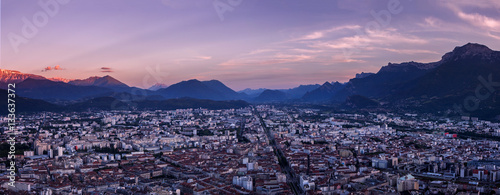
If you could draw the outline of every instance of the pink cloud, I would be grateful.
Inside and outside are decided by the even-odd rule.
[[[65,70],[59,66],[61,65],[57,65],[53,67],[49,66],[45,67],[42,71],[43,72],[55,70]]]
[[[100,72],[109,73],[110,72],[114,72],[111,68],[107,67],[101,67],[100,70],[101,68]]]

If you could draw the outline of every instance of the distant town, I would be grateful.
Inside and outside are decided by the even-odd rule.
[[[500,124],[466,116],[455,118],[438,117],[415,114],[374,113],[354,114],[291,106],[263,105],[255,105],[237,109],[208,110],[204,108],[149,111],[109,111],[53,113],[47,112],[25,115],[17,114],[16,129],[9,129],[9,117],[1,118],[1,160],[0,194],[338,194],[472,194],[500,192],[500,155],[499,146]],[[10,162],[7,158],[9,134],[16,133],[15,176],[15,187],[9,186]]]

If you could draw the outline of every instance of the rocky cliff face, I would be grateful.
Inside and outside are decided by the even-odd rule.
[[[12,70],[0,69],[0,82],[7,83],[14,83],[21,82],[29,78],[38,79],[45,79],[47,78],[38,75],[22,73],[18,71]]]

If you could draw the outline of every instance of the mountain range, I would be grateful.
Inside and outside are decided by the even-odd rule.
[[[5,88],[7,83],[18,83],[17,93],[22,96],[34,99],[39,99],[55,103],[75,102],[81,100],[86,100],[99,97],[113,97],[122,100],[141,100],[145,99],[152,100],[183,98],[210,99],[211,100],[240,100],[266,102],[273,101],[277,99],[267,100],[263,97],[257,98],[261,93],[256,93],[249,95],[243,92],[236,92],[218,80],[200,81],[195,79],[184,81],[168,86],[161,84],[156,84],[148,89],[143,89],[131,87],[116,79],[108,75],[101,77],[95,76],[83,79],[46,78],[40,75],[26,74],[17,71],[1,69],[0,74],[2,84],[0,88]],[[321,85],[301,85],[295,88],[285,89],[278,90],[287,95],[277,101],[301,98],[307,92],[317,88]]]
[[[275,89],[275,90],[263,88],[256,89],[252,89],[248,88],[241,91],[239,91],[239,93],[243,93],[249,96],[247,97],[258,102],[281,101],[285,101],[296,100],[301,98],[307,93],[316,89],[320,87],[322,85],[316,84],[310,84],[308,85],[299,85],[298,87],[286,89]],[[278,95],[282,97],[278,99],[276,95],[281,94],[278,92],[283,92],[283,95]],[[274,93],[273,97],[269,97],[270,93]]]
[[[220,100],[229,100],[242,99],[246,98],[243,95],[236,92],[225,85],[221,82],[216,80],[204,81],[200,81],[195,79],[191,79],[193,80],[184,81],[174,84],[168,87],[157,90],[154,94],[161,95],[167,99],[188,97],[191,98],[203,99]]]
[[[239,100],[260,103],[271,103],[275,102],[332,105],[338,105],[343,108],[364,109],[378,108],[426,112],[449,112],[453,110],[461,109],[461,114],[486,115],[491,118],[500,107],[500,101],[496,87],[500,87],[500,83],[495,82],[500,74],[500,52],[491,50],[486,46],[474,43],[470,43],[457,47],[442,56],[440,61],[429,63],[410,62],[396,63],[389,63],[381,68],[377,73],[360,73],[346,83],[334,82],[326,82],[321,85],[301,85],[295,88],[285,89],[247,89],[237,92],[228,87],[218,80],[200,81],[195,79],[184,81],[168,86],[161,84],[157,84],[148,89],[142,89],[129,86],[110,76],[81,79],[46,78],[35,74],[26,74],[12,70],[0,70],[0,78],[1,86],[5,88],[5,83],[17,83],[16,94],[29,99],[38,99],[59,105],[79,103],[106,97],[123,102],[156,101],[163,101],[171,99],[184,99],[182,100],[202,99],[218,101]]]
[[[334,102],[342,102],[352,95],[360,95],[381,102],[387,108],[391,108],[395,110],[401,110],[438,113],[453,113],[461,115],[472,115],[487,118],[497,117],[500,106],[500,97],[495,87],[500,87],[500,78],[500,51],[494,51],[483,45],[472,43],[467,44],[456,48],[442,56],[442,59],[436,62],[428,63],[409,62],[397,64],[390,63],[382,68],[375,74],[360,78],[353,78],[346,84],[345,88],[332,95],[329,101]]]
[[[323,102],[328,101],[341,90],[345,88],[345,84],[342,84],[338,82],[328,83],[330,82],[325,82],[324,84],[315,89],[305,93],[302,97],[301,100],[308,102]]]
[[[95,86],[113,88],[124,88],[129,87],[129,86],[112,77],[108,75],[107,75],[103,77],[99,77],[95,76],[80,80],[81,79],[73,80],[69,81],[68,83],[73,85],[80,86]]]

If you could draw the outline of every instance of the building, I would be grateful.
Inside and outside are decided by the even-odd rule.
[[[372,159],[372,167],[377,168],[383,169],[387,169],[388,167],[388,162],[387,160],[377,159]]]
[[[309,182],[309,177],[305,175],[302,175],[300,178],[300,186],[304,191],[313,190],[315,189],[315,183],[310,181]]]
[[[24,151],[24,156],[27,157],[34,156],[34,151]]]
[[[233,184],[240,186],[250,191],[253,191],[253,181],[252,177],[248,176],[234,176],[233,179]]]
[[[58,147],[57,151],[58,149],[58,156],[62,156],[63,154],[63,147]]]
[[[398,179],[397,185],[397,189],[399,193],[400,192],[412,190],[418,190],[419,188],[418,180],[417,180],[410,174],[407,175]]]

